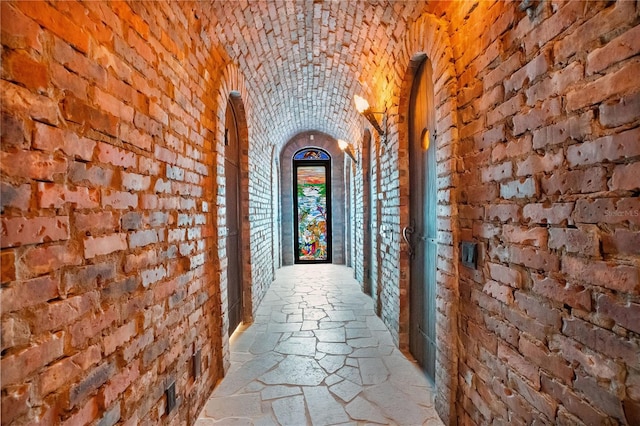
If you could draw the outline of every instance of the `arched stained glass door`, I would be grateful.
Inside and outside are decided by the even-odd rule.
[[[317,148],[307,148],[297,152],[293,157],[294,211],[294,221],[295,263],[331,263],[331,158],[327,152]]]

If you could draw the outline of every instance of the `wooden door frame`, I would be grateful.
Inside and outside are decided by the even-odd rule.
[[[226,237],[227,259],[227,302],[228,332],[230,336],[243,321],[244,312],[243,257],[242,248],[243,234],[242,225],[241,178],[242,174],[241,167],[241,145],[236,108],[230,97],[225,113],[225,154],[224,158],[225,172]],[[237,307],[238,323],[235,323],[235,303],[236,299],[229,297],[233,288],[237,289],[237,294],[239,306]],[[230,239],[232,235],[232,231],[236,233],[236,252],[231,253]],[[228,201],[233,201],[235,205],[235,210],[230,210],[231,205]],[[230,230],[230,224],[236,222],[236,227]],[[231,182],[235,183],[235,188],[230,187]],[[233,216],[230,212],[235,212],[235,219]],[[237,276],[233,273],[237,268]],[[232,167],[236,170],[231,174]],[[229,177],[233,177],[230,182]]]
[[[424,57],[418,64],[410,87],[408,117],[409,187],[411,192],[409,198],[409,227],[404,229],[413,229],[413,235],[411,239],[411,248],[413,253],[409,260],[410,300],[409,345],[410,350],[422,363],[421,367],[430,379],[435,381],[435,370],[437,346],[436,308],[437,270],[437,243],[430,238],[437,238],[437,176],[436,147],[432,140],[432,136],[435,131],[435,96],[433,76],[433,65],[428,57]],[[425,148],[423,140],[425,135],[430,144]]]
[[[250,223],[247,219],[247,215],[249,204],[249,185],[247,172],[248,168],[248,128],[244,103],[240,93],[236,91],[230,91],[227,101],[234,111],[238,135],[239,178],[240,192],[238,196],[239,205],[238,212],[240,224],[239,231],[239,250],[241,258],[240,268],[241,294],[242,303],[241,312],[241,323],[250,324],[253,320],[252,281],[250,263],[251,250],[250,243]],[[226,105],[225,107],[225,129],[226,127]],[[227,307],[227,324],[228,322],[228,305]]]

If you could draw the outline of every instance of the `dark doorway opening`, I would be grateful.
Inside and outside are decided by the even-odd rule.
[[[225,191],[226,203],[226,214],[227,234],[226,239],[227,261],[227,287],[229,330],[230,336],[242,321],[243,297],[242,253],[242,226],[240,164],[240,141],[238,127],[237,112],[234,107],[232,100],[228,101],[226,112],[225,123],[225,171],[226,187]]]

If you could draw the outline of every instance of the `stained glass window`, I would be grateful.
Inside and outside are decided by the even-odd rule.
[[[296,248],[296,263],[331,262],[331,228],[330,205],[330,157],[326,152],[316,149],[306,149],[297,153],[294,157],[295,210],[297,214],[295,220]]]
[[[308,148],[297,152],[294,157],[294,160],[330,160],[330,156],[325,152],[321,150],[314,148]]]

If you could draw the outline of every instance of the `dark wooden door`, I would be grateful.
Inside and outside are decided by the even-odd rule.
[[[432,67],[430,60],[425,59],[418,70],[413,83],[409,112],[410,144],[410,225],[403,230],[412,250],[410,266],[411,323],[410,328],[410,350],[427,375],[434,381],[436,352],[435,339],[435,313],[437,245],[437,199],[436,148],[434,138],[435,122]]]
[[[233,333],[242,320],[242,309],[243,303],[242,280],[241,219],[240,196],[240,152],[237,122],[233,104],[229,101],[226,112],[225,139],[226,215],[227,230],[226,245],[228,262],[227,269],[227,286],[229,329],[229,336]]]

